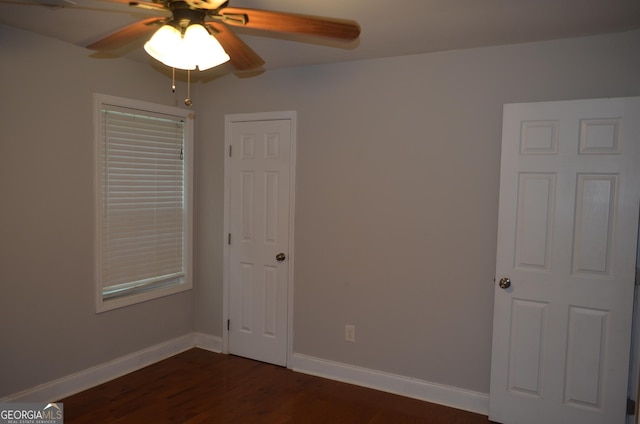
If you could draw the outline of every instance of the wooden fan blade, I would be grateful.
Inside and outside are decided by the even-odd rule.
[[[219,13],[225,23],[230,25],[277,32],[293,33],[347,40],[357,39],[360,34],[360,27],[358,23],[352,20],[303,15],[284,12],[267,11],[254,9],[229,7],[221,9]]]
[[[230,57],[231,64],[238,70],[251,70],[259,68],[265,64],[264,60],[225,25],[220,23],[206,22],[206,25],[210,27],[216,38]]]
[[[95,50],[111,50],[116,49],[125,45],[137,38],[149,33],[158,28],[153,24],[166,21],[166,18],[162,17],[152,17],[136,22],[121,29],[110,35],[87,46],[88,49]]]

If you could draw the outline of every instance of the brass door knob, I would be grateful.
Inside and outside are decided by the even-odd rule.
[[[509,278],[505,277],[503,278],[501,278],[499,282],[499,287],[503,289],[508,289],[510,286],[511,288],[511,282]]]

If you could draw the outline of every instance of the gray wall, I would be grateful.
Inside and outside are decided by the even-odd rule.
[[[89,58],[90,51],[0,25],[0,94],[3,106],[0,123],[0,398],[88,368],[188,333],[193,330],[193,293],[189,292],[101,314],[95,315],[93,264],[94,222],[93,167],[93,126],[92,93],[97,92],[175,106],[179,98],[171,94],[170,80],[146,65],[123,60]]]
[[[486,393],[489,386],[502,112],[503,103],[639,95],[640,91],[640,32],[603,36],[272,71],[248,80],[230,76],[201,88],[203,102],[197,123],[201,135],[198,160],[198,223],[201,237],[197,245],[200,279],[196,299],[196,329],[221,336],[222,320],[222,250],[224,114],[295,109],[298,113],[298,137],[294,296],[294,352]],[[356,344],[344,343],[344,324],[356,324]]]

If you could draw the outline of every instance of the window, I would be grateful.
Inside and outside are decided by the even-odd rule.
[[[97,310],[100,312],[190,289],[192,269],[191,246],[192,235],[191,202],[192,172],[192,122],[186,110],[109,96],[96,94],[95,102],[96,236],[95,257]]]

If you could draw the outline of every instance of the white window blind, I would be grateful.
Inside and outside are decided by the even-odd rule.
[[[189,263],[185,247],[188,226],[187,221],[185,151],[185,125],[184,118],[124,107],[102,104],[100,112],[102,139],[100,144],[99,171],[100,210],[98,246],[97,275],[103,301],[152,291],[183,283]]]

